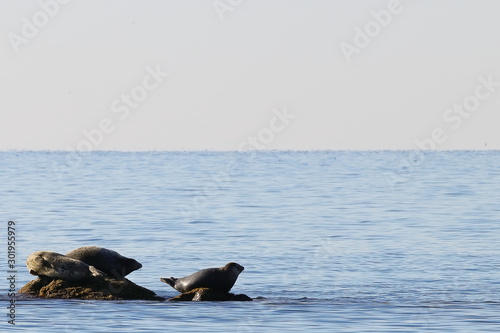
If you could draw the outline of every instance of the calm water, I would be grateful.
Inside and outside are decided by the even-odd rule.
[[[332,332],[499,332],[500,325],[500,152],[401,152],[271,152],[247,153],[182,152],[140,153],[98,152],[75,156],[64,152],[22,152],[0,153],[1,219],[3,225],[1,234],[2,310],[0,328],[14,328],[7,324],[7,220],[16,221],[17,289],[32,279],[23,263],[31,252],[45,250],[65,253],[79,246],[97,245],[114,249],[143,263],[143,268],[127,277],[167,298],[177,293],[161,281],[160,277],[187,275],[201,268],[221,266],[232,260],[246,266],[232,291],[260,298],[252,302],[225,302],[178,303],[135,301],[101,301],[17,299],[15,329],[33,332],[85,330],[99,332],[122,331],[250,332],[314,330]]]

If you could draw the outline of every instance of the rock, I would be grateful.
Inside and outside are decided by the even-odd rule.
[[[237,295],[208,288],[198,288],[171,298],[167,301],[252,301],[252,299],[246,295],[242,294]]]
[[[137,285],[129,280],[125,278],[118,280],[107,277],[101,277],[88,280],[75,282],[58,279],[52,279],[43,276],[29,282],[18,291],[18,293],[24,293],[43,298],[75,299],[90,299],[113,300],[164,300],[164,298],[157,296],[153,291]]]

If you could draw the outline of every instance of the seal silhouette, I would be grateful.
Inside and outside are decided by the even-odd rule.
[[[105,274],[92,266],[90,266],[83,262],[55,252],[45,251],[38,251],[31,254],[26,261],[27,266],[30,274],[40,276],[45,276],[50,278],[66,280],[67,281],[79,281],[89,279],[95,277],[101,277]]]
[[[81,261],[96,268],[111,277],[121,278],[136,270],[141,268],[143,265],[134,259],[125,257],[115,251],[97,246],[84,246],[71,251],[67,255],[67,256]]]
[[[168,284],[178,291],[182,293],[188,292],[194,289],[201,288],[209,288],[224,292],[229,292],[234,285],[239,275],[244,269],[244,267],[234,262],[230,262],[223,267],[217,268],[210,268],[204,269],[185,277],[179,278],[161,278],[160,280]]]

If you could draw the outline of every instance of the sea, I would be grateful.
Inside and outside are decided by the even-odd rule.
[[[272,151],[118,152],[12,151],[0,153],[0,221],[1,331],[50,332],[303,332],[500,332],[500,151]],[[224,266],[227,262],[236,262],[245,267],[231,291],[253,297],[253,302],[201,302],[70,300],[40,299],[12,293],[34,278],[28,272],[24,261],[33,252],[42,250],[63,253],[88,244],[111,249],[141,262],[143,267],[126,277],[168,299],[179,293],[159,280],[163,277],[183,277],[204,268]]]

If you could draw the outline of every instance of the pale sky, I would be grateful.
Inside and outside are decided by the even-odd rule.
[[[0,150],[166,150],[313,149],[500,149],[500,0],[384,0],[63,0],[0,0]]]

